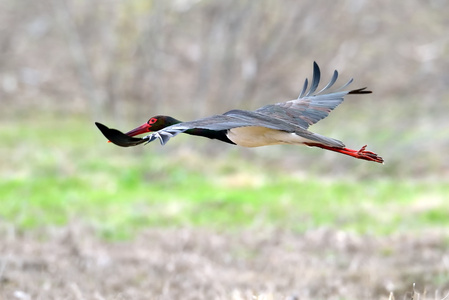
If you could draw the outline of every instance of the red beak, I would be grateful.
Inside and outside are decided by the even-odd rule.
[[[148,123],[144,123],[144,124],[126,133],[125,134],[132,137],[133,136],[134,136],[145,133],[150,132],[150,127]]]

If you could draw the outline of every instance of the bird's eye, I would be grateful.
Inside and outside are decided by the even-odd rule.
[[[157,119],[156,118],[152,118],[148,121],[148,125],[149,123],[150,125],[156,123],[157,121]]]

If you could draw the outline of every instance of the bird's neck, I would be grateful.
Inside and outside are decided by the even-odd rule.
[[[184,132],[185,134],[200,136],[212,139],[217,139],[224,142],[232,144],[234,144],[227,136],[227,130],[219,130],[219,131],[204,129],[196,128],[194,129],[190,129]]]
[[[217,130],[219,131],[206,129],[196,128],[192,128],[194,129],[189,129],[184,132],[185,133],[191,135],[199,136],[208,138],[212,139],[216,139],[227,143],[234,144],[236,144],[227,137],[227,130]],[[171,117],[166,117],[171,119],[170,120],[170,125],[172,125],[182,123],[182,121],[176,119]]]

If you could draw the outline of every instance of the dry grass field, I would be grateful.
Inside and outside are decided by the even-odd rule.
[[[176,229],[147,229],[132,240],[109,242],[99,238],[87,228],[73,224],[64,228],[50,229],[32,233],[20,233],[3,228],[0,244],[0,298],[5,299],[230,299],[388,299],[391,291],[396,299],[442,299],[449,291],[449,246],[447,234],[432,232],[418,235],[364,236],[323,228],[312,230],[302,234],[274,229],[248,229],[237,232],[224,232],[190,228]]]

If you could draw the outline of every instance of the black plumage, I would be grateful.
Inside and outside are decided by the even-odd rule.
[[[307,78],[297,99],[264,106],[254,111],[240,110],[232,110],[220,115],[216,115],[192,121],[182,122],[174,118],[166,116],[154,116],[145,124],[125,134],[97,123],[98,127],[110,141],[120,146],[134,146],[145,142],[150,143],[158,138],[163,146],[173,137],[180,133],[185,133],[219,140],[232,144],[248,147],[253,147],[277,144],[304,144],[338,152],[358,158],[379,162],[384,161],[372,152],[366,151],[364,147],[358,151],[345,148],[345,146],[341,141],[314,133],[308,130],[309,126],[314,124],[324,118],[344,100],[344,96],[351,94],[363,94],[372,93],[364,88],[349,90],[342,90],[352,83],[352,79],[334,92],[326,93],[335,83],[339,73],[335,71],[330,81],[323,89],[315,93],[319,85],[321,76],[319,66],[314,61],[313,68],[313,76],[309,91]],[[146,132],[150,133],[141,139],[130,137]]]

